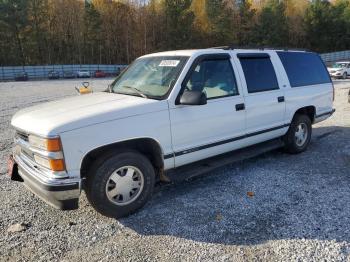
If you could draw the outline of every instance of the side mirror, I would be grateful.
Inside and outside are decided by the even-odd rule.
[[[203,105],[207,104],[207,99],[206,94],[200,91],[195,91],[185,90],[180,99],[180,104],[187,105]]]

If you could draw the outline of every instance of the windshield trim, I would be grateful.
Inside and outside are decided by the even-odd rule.
[[[152,56],[142,57],[136,59],[122,71],[110,85],[111,86],[110,90],[115,94],[119,94],[137,96],[143,98],[139,95],[134,94],[132,93],[116,92],[112,89],[116,83],[125,73],[135,62],[140,60],[145,59],[152,57],[175,57],[184,58],[182,67],[178,72],[175,77],[175,81],[172,81],[171,85],[170,85],[168,90],[164,95],[160,96],[154,96],[147,94],[147,98],[162,101],[160,100],[165,100],[168,98],[180,76],[187,64],[190,58],[190,56],[185,56],[183,55],[179,56],[171,55],[173,56],[167,55],[168,56],[160,55],[156,55]]]

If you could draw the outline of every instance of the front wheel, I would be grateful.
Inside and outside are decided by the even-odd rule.
[[[345,71],[342,77],[343,79],[347,79],[347,73]]]
[[[285,143],[285,148],[287,152],[294,154],[300,153],[306,150],[309,144],[311,139],[312,129],[311,121],[309,117],[305,115],[296,115],[293,119],[293,120],[287,133],[283,138],[283,139]]]
[[[86,194],[89,201],[96,211],[108,217],[120,218],[131,214],[138,210],[145,204],[152,194],[155,181],[155,172],[153,167],[148,158],[137,152],[132,151],[128,152],[122,152],[118,154],[106,157],[102,160],[96,162],[88,175],[87,179]]]

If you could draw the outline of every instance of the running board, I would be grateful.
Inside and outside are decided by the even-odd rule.
[[[172,182],[175,183],[187,180],[193,179],[193,178],[204,174],[224,166],[247,159],[252,158],[267,152],[283,147],[284,144],[280,138],[276,139],[265,142],[234,151],[210,158],[209,158],[174,169],[170,170],[165,173],[166,177]]]

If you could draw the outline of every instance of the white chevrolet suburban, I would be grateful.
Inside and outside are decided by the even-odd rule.
[[[105,91],[68,98],[24,109],[14,115],[11,123],[15,130],[15,146],[13,154],[9,159],[9,175],[13,180],[22,181],[34,193],[52,206],[62,209],[77,209],[80,192],[84,190],[90,203],[98,212],[111,217],[121,217],[132,213],[144,205],[150,197],[157,178],[184,166],[229,152],[259,144],[274,139],[282,140],[286,150],[291,153],[300,153],[306,149],[310,141],[313,124],[332,116],[334,91],[332,82],[325,66],[318,55],[311,52],[291,50],[256,49],[255,50],[227,48],[175,51],[151,54],[136,59]]]

